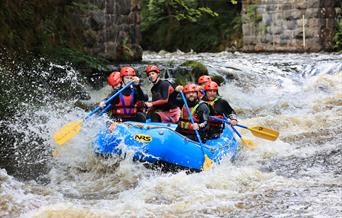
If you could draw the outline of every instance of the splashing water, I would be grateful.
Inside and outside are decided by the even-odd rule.
[[[144,163],[134,162],[129,158],[122,160],[118,158],[101,159],[95,156],[92,149],[92,143],[97,132],[108,119],[106,116],[93,118],[84,124],[80,132],[64,146],[56,146],[50,136],[66,123],[84,117],[87,112],[72,106],[75,100],[56,101],[52,104],[43,104],[33,110],[29,104],[16,119],[6,125],[10,129],[16,129],[25,140],[15,141],[13,146],[19,161],[35,163],[43,161],[46,168],[37,180],[21,180],[11,176],[4,170],[0,169],[0,216],[9,217],[17,216],[26,217],[59,217],[68,216],[91,217],[229,217],[263,217],[267,216],[288,217],[337,217],[342,211],[342,148],[342,56],[338,54],[282,54],[204,53],[198,54],[175,52],[177,53],[144,53],[144,62],[157,63],[162,66],[177,66],[186,60],[198,60],[208,67],[210,75],[221,75],[227,79],[220,89],[220,93],[232,106],[238,112],[240,123],[250,126],[260,125],[278,130],[280,134],[279,140],[272,142],[253,137],[248,131],[240,130],[243,136],[254,141],[257,145],[257,149],[250,151],[242,151],[239,158],[234,164],[227,160],[205,172],[189,174],[184,172],[172,173],[164,173],[144,167]],[[23,141],[33,145],[29,152],[23,148]],[[49,157],[52,150],[58,150],[59,155],[54,158]],[[102,96],[92,91],[91,96]]]

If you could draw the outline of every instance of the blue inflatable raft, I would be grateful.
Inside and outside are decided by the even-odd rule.
[[[185,137],[175,131],[176,124],[154,123],[125,122],[118,125],[115,130],[111,133],[105,128],[100,131],[94,144],[96,154],[107,156],[116,154],[121,155],[125,154],[129,151],[133,152],[135,159],[152,163],[159,163],[161,162],[192,170],[198,171],[202,169],[204,158],[203,152],[216,163],[219,163],[225,155],[232,160],[236,157],[239,148],[239,144],[233,136],[232,130],[228,127],[225,127],[220,139],[207,140],[203,145],[203,151],[200,144]]]

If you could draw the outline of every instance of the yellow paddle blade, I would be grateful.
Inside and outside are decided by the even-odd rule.
[[[56,143],[60,145],[64,144],[64,143],[77,134],[80,130],[83,120],[79,120],[77,121],[73,121],[63,126],[58,132],[54,134],[53,138]]]
[[[213,163],[213,160],[210,159],[206,153],[204,156],[203,170],[205,170],[209,168]]]
[[[248,149],[253,150],[257,147],[254,143],[253,141],[246,139],[241,138],[241,141],[244,147]]]
[[[255,126],[257,127],[248,128],[252,133],[254,136],[269,140],[274,141],[278,138],[279,134],[280,133],[272,129],[263,127],[261,126]]]

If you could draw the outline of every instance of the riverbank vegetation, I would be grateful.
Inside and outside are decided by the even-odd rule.
[[[31,1],[0,1],[0,43],[8,55],[15,57],[26,55],[27,57],[36,56],[41,56],[62,63],[67,62],[76,66],[95,68],[100,66],[104,66],[105,60],[92,57],[85,52],[83,48],[83,44],[86,40],[82,30],[80,18],[75,14],[79,14],[83,11],[90,10],[89,4],[81,4],[76,1],[53,0],[41,1],[33,0]]]
[[[342,17],[341,15],[337,21],[336,31],[335,35],[333,39],[334,48],[335,50],[341,52],[342,54]]]
[[[145,50],[152,50],[157,51],[161,50],[174,51],[178,49],[186,52],[192,50],[199,52],[205,52],[209,51],[214,52],[226,50],[235,50],[242,47],[241,12],[241,4],[236,1],[226,0],[221,1],[199,0],[142,0],[142,9],[141,14],[142,18],[141,29],[143,38],[142,45]]]
[[[95,69],[102,69],[109,63],[104,59],[91,56],[84,48],[85,44],[99,40],[89,32],[84,32],[81,20],[82,14],[92,12],[98,12],[102,10],[90,2],[82,0],[48,0],[44,1],[32,0],[30,1],[0,1],[0,41],[1,49],[6,48],[6,53],[15,57],[23,55],[42,57],[62,63],[66,62],[71,63],[76,67]],[[242,37],[241,1],[227,0],[214,1],[210,0],[140,0],[141,6],[141,15],[142,47],[146,50],[158,51],[162,50],[173,51],[180,50],[187,52],[192,50],[198,52],[215,52],[227,50],[238,50],[242,48]],[[342,17],[337,19],[337,30],[333,41],[334,51],[342,51]],[[128,53],[132,53],[124,40],[122,47]],[[129,61],[131,54],[126,58],[122,55],[125,61]]]

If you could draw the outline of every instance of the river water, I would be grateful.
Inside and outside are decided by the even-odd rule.
[[[274,54],[214,53],[144,53],[143,64],[134,65],[141,70],[148,63],[156,63],[162,66],[172,68],[177,66],[186,60],[197,60],[207,65],[210,75],[220,75],[228,79],[219,91],[236,110],[241,124],[252,126],[259,125],[275,129],[280,132],[279,140],[273,142],[254,137],[250,132],[241,130],[242,136],[253,141],[258,147],[254,150],[242,150],[237,161],[232,163],[227,160],[205,172],[189,174],[185,172],[166,173],[144,167],[142,163],[134,162],[128,158],[121,160],[114,158],[103,160],[94,156],[91,143],[107,116],[92,119],[83,125],[80,133],[64,146],[57,146],[50,136],[68,122],[82,118],[88,112],[72,106],[75,100],[59,101],[49,100],[37,107],[28,105],[14,121],[6,124],[8,129],[15,129],[20,135],[20,140],[13,143],[16,168],[20,168],[23,163],[22,173],[29,176],[10,175],[4,168],[0,168],[0,217],[339,217],[342,213],[342,55],[321,53],[317,54]],[[107,87],[97,91],[89,89],[93,102],[97,102],[110,91]],[[55,157],[51,157],[51,151],[55,151]]]

